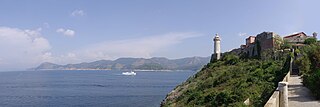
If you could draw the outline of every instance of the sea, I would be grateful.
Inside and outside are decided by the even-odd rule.
[[[197,72],[195,71],[136,71],[137,75],[131,76],[122,75],[122,71],[104,70],[69,70],[65,71],[24,71],[4,72],[0,72],[0,106],[21,107],[159,107],[161,102],[169,92],[188,78]]]

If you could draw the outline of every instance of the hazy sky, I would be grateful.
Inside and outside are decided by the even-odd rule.
[[[227,51],[238,47],[245,42],[245,38],[249,35],[255,35],[264,31],[273,31],[283,36],[297,32],[303,31],[309,35],[320,30],[320,23],[319,0],[270,0],[263,2],[258,2],[259,0],[159,0],[59,0],[0,0],[0,70],[20,70],[33,67],[43,62],[51,62],[62,64],[94,61],[102,59],[115,59],[121,57],[142,57],[146,58],[155,57],[159,57],[178,58],[196,56],[211,56],[213,44],[212,39],[215,33],[218,33],[222,39],[221,45],[222,51]]]

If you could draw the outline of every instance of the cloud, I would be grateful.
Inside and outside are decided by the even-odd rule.
[[[1,61],[0,66],[1,70],[15,70],[22,69],[37,65],[45,60],[43,56],[44,55],[51,49],[51,47],[47,39],[41,36],[41,28],[39,28],[35,30],[25,30],[14,28],[4,27],[0,27],[0,50],[1,48],[0,57]]]
[[[48,40],[42,36],[41,32],[41,28],[33,30],[25,30],[14,28],[4,27],[0,27],[0,50],[1,48],[0,57],[0,70],[21,70],[38,66],[40,63],[47,62],[51,62],[59,64],[65,64],[74,63],[87,62],[104,59],[115,59],[121,57],[143,57],[147,58],[152,56],[163,49],[171,47],[184,41],[188,39],[197,37],[202,35],[197,33],[187,32],[169,33],[161,35],[153,35],[147,36],[140,38],[135,38],[120,40],[110,41],[106,41],[94,44],[89,45],[75,50],[66,52],[63,54],[56,54],[51,52],[51,46]],[[68,30],[61,29],[56,30],[60,32],[62,31],[66,32]]]
[[[158,52],[166,48],[171,47],[182,42],[187,39],[202,36],[201,34],[189,32],[183,32],[181,33],[169,33],[161,35],[152,35],[140,38],[129,39],[110,41],[106,41],[94,44],[89,45],[82,48],[71,51],[64,54],[59,55],[55,55],[50,53],[47,53],[42,57],[48,61],[59,64],[65,64],[74,63],[87,62],[99,60],[103,59],[112,60],[122,57],[142,57],[147,58],[152,56],[153,54]]]
[[[73,30],[60,28],[55,31],[58,33],[60,33],[66,36],[73,37],[75,35],[75,31]]]
[[[201,34],[189,32],[185,33],[169,33],[161,35],[155,35],[149,36],[142,38],[133,39],[129,39],[113,41],[107,41],[87,46],[81,49],[75,50],[65,55],[61,56],[57,59],[57,63],[61,63],[71,61],[79,61],[77,62],[91,61],[105,59],[115,59],[121,57],[142,57],[146,58],[150,57],[155,53],[160,51],[165,48],[171,47],[182,42],[187,39],[196,37],[201,36]],[[71,63],[77,63],[75,62],[68,62]]]
[[[74,10],[71,14],[71,16],[83,16],[87,14],[82,10]]]
[[[241,33],[241,32],[237,35],[242,36],[247,36],[247,33]]]

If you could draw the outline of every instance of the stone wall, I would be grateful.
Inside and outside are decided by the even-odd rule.
[[[278,87],[274,92],[267,102],[264,106],[265,107],[280,107],[280,104],[283,104],[284,101],[281,100],[284,100],[280,98],[281,95],[279,94],[284,94],[280,92],[279,87],[278,85]],[[283,78],[283,80],[278,83],[283,82],[289,82],[289,80],[292,70],[292,65],[293,59],[291,58],[289,71],[288,71],[287,75]]]

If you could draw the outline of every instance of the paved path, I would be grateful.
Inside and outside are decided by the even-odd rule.
[[[302,83],[301,77],[296,75],[291,75],[291,77],[289,79],[288,91],[289,107],[320,107],[320,100],[315,100],[313,96],[311,94],[310,90],[303,86]]]

